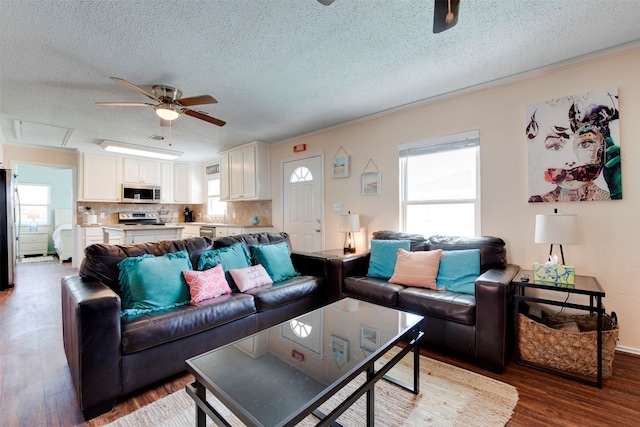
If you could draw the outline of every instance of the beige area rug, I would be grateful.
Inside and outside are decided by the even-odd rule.
[[[19,258],[19,262],[22,263],[31,263],[46,262],[53,261],[56,259],[52,256],[41,256],[37,257],[29,257]]]
[[[415,395],[383,380],[376,383],[375,396],[375,408],[376,426],[504,426],[511,417],[518,400],[518,394],[515,387],[481,375],[421,356],[420,367],[420,395]],[[174,427],[190,426],[195,424],[195,403],[183,389],[108,424],[111,427],[134,427],[151,426]],[[365,394],[337,420],[345,426],[361,426],[366,424],[365,412],[366,408]],[[346,396],[354,391],[364,380],[364,374],[354,380],[327,402],[320,407],[326,414]],[[389,372],[394,377],[412,384],[412,355],[411,353]],[[241,422],[207,391],[208,401],[234,426],[243,426]],[[313,426],[319,421],[310,415],[300,426]],[[210,419],[206,425],[213,425]]]

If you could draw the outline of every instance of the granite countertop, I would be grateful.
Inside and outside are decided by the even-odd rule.
[[[145,230],[153,230],[182,229],[185,227],[177,223],[175,224],[161,224],[155,225],[151,224],[147,225],[125,225],[121,224],[107,225],[100,226],[104,229],[108,229],[128,231]]]

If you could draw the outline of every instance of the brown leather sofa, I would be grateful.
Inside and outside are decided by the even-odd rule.
[[[502,371],[508,360],[512,330],[512,300],[513,290],[510,283],[519,270],[518,266],[507,263],[505,244],[503,240],[495,237],[476,237],[432,236],[426,239],[422,235],[383,231],[373,233],[373,239],[411,239],[411,251],[442,249],[446,251],[466,249],[479,249],[481,274],[475,282],[475,295],[413,287],[390,283],[385,279],[367,276],[370,255],[331,260],[332,281],[340,284],[339,298],[347,296],[420,314],[426,317],[421,328],[425,333],[422,343],[459,354],[464,357],[475,359],[481,367],[498,373]]]
[[[85,249],[86,256],[77,275],[62,277],[62,314],[64,347],[79,403],[86,420],[113,409],[116,398],[185,370],[186,359],[242,338],[328,303],[328,259],[307,254],[291,253],[294,266],[301,275],[243,293],[236,292],[192,305],[187,305],[136,315],[121,316],[121,303],[117,264],[125,258],[151,254],[158,256],[187,249],[193,267],[197,266],[199,257],[202,253],[242,241],[249,247],[256,244],[273,244],[290,240],[286,233],[262,233],[233,236],[215,240],[199,237],[189,239],[118,246],[101,244],[94,244]]]

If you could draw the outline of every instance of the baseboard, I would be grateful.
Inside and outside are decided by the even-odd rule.
[[[633,348],[621,346],[616,346],[616,351],[628,353],[640,356],[640,349]]]

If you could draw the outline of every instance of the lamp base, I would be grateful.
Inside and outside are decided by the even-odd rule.
[[[38,224],[34,221],[35,222],[31,222],[29,226],[29,232],[37,232],[38,230]]]
[[[350,253],[355,253],[356,251],[355,245],[352,232],[348,232],[345,234],[344,251],[345,254]]]

